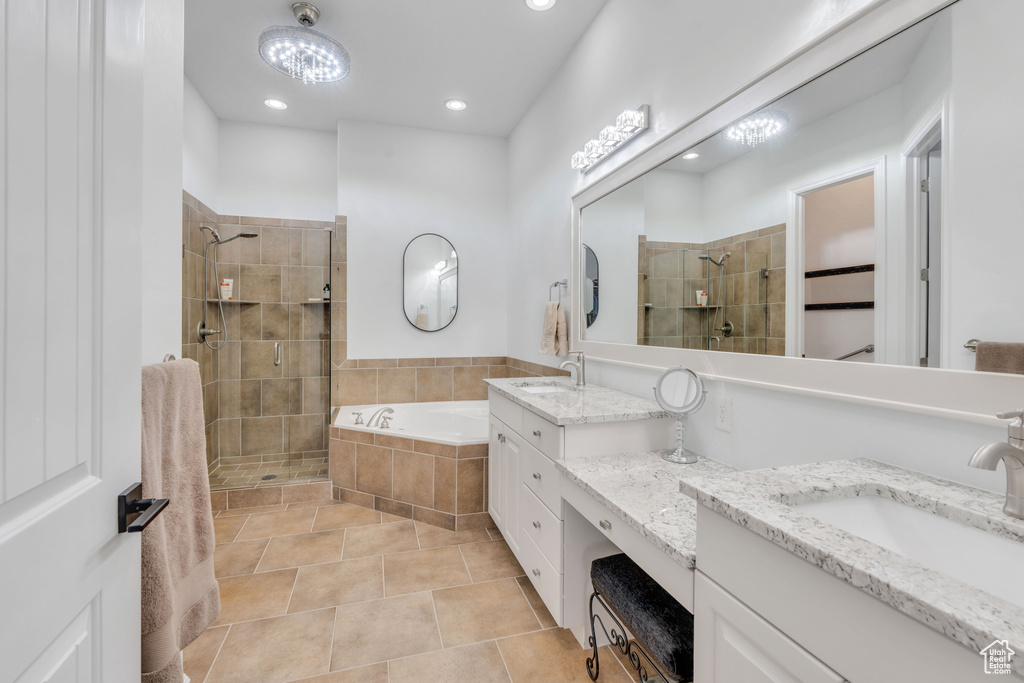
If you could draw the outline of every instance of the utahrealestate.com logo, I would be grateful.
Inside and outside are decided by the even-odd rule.
[[[984,670],[985,674],[1006,675],[1011,675],[1011,666],[1010,662],[1012,657],[1015,653],[1009,646],[1007,640],[996,640],[979,652],[984,658]]]

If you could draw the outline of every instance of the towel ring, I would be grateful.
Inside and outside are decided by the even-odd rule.
[[[176,360],[175,354],[169,353],[164,355],[163,362],[167,362]]]
[[[557,287],[559,288],[557,292],[558,294],[558,302],[561,303],[561,299],[562,293],[560,287],[567,287],[568,283],[567,278],[553,283],[549,286],[549,302],[553,302],[551,294],[551,290]]]

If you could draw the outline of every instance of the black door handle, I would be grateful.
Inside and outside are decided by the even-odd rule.
[[[133,532],[140,532],[154,520],[170,503],[169,499],[142,499],[142,483],[138,482],[118,495],[118,533]],[[134,515],[129,524],[128,515]]]

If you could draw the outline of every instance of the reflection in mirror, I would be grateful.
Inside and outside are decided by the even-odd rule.
[[[430,332],[443,329],[454,319],[458,308],[458,259],[456,251],[448,240],[436,234],[423,234],[413,239],[406,248],[404,258],[404,311],[409,322],[419,329]]]
[[[1024,105],[1020,77],[999,65],[1012,62],[1013,45],[996,45],[980,26],[996,11],[983,0],[961,0],[740,120],[582,209],[579,234],[601,261],[601,316],[582,335],[590,341],[866,362],[974,369],[974,355],[963,348],[964,341],[985,334],[992,340],[1024,341],[1024,325],[1015,321],[1010,256],[990,261],[1014,237],[1002,227],[962,219],[991,210],[966,192],[948,193],[953,155],[962,169],[972,162],[970,177],[958,172],[956,181],[976,189],[1007,175],[981,161],[1015,143],[998,132],[1011,119],[993,112]],[[1002,1],[996,20],[1024,27],[1024,9]],[[956,226],[943,224],[948,203],[962,218]],[[957,121],[946,118],[955,107]],[[983,295],[975,287],[987,281]]]
[[[591,327],[597,319],[599,308],[599,266],[597,257],[593,250],[587,245],[583,243],[583,276],[581,286],[583,308],[587,327]]]

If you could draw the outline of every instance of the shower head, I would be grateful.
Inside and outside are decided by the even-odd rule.
[[[232,241],[241,237],[244,238],[254,238],[259,237],[259,233],[251,231],[244,231],[225,239],[221,237],[216,229],[201,224],[200,229],[210,231],[213,240],[218,244],[223,244]]]
[[[708,254],[702,254],[698,256],[699,260],[706,260],[711,262],[720,267],[722,266],[725,260],[731,256],[731,252],[725,252],[717,261]]]

